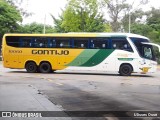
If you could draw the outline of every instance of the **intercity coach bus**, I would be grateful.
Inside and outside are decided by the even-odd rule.
[[[39,72],[44,73],[48,73],[52,71],[59,70],[78,70],[101,71],[110,71],[119,72],[120,75],[127,76],[131,75],[132,72],[138,73],[142,73],[155,72],[157,68],[156,58],[154,53],[153,46],[157,46],[160,49],[159,45],[150,42],[148,38],[140,35],[127,33],[60,33],[54,34],[5,34],[3,37],[2,48],[2,52],[3,66],[7,68],[19,69],[23,69],[25,68],[27,72],[32,73]]]

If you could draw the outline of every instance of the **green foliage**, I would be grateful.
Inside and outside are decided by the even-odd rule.
[[[141,24],[142,24],[141,21],[140,21],[145,14],[145,12],[144,12],[140,9],[136,10],[135,11],[130,13],[130,19],[131,17],[130,21],[132,26],[131,25],[131,31],[133,32],[135,30],[132,30],[133,29],[135,28],[136,25]],[[121,22],[123,26],[125,32],[128,32],[129,30],[129,14],[125,14],[125,16],[123,17]],[[138,25],[137,27],[139,27]],[[137,20],[138,19],[140,20]]]
[[[131,29],[133,33],[135,33],[143,35],[151,39],[151,41],[156,43],[160,44],[160,8],[158,9],[152,8],[152,10],[146,13],[147,17],[146,23],[142,24],[143,23],[136,23],[132,24]],[[160,65],[160,52],[159,54],[158,50],[156,50],[156,57],[158,58],[158,62]]]
[[[34,22],[35,23],[28,24],[21,27],[21,31],[18,32],[25,33],[43,33],[44,27],[44,25],[43,24],[39,24]],[[45,26],[46,32],[44,33],[53,33],[54,31],[54,30],[51,26],[47,25]]]
[[[84,18],[81,18],[80,14],[79,16],[79,11],[77,14],[73,9],[69,7],[65,10],[67,11],[64,11],[63,16],[64,16],[64,20],[62,22],[62,26],[65,30],[65,32],[78,32],[82,31],[81,24],[84,24],[81,22],[84,22]]]
[[[66,30],[62,27],[63,17],[64,16],[59,16],[58,20],[57,18],[56,18],[52,15],[50,16],[53,18],[55,26],[54,27],[54,32],[60,33],[64,33],[65,31]]]
[[[154,30],[152,31],[151,31],[147,34],[149,35],[145,35],[148,36],[153,42],[160,43],[160,32]]]
[[[61,17],[60,15],[60,19],[55,19],[53,16],[53,18],[55,25],[55,29],[58,33],[59,31],[62,32],[103,32],[105,29],[105,21],[102,14],[98,12],[97,0],[70,0],[65,10],[63,12]]]
[[[19,25],[19,24],[22,20],[22,18],[18,10],[13,6],[9,4],[4,0],[0,0],[0,29],[1,27],[0,32],[2,34],[9,32],[17,32],[17,28],[18,30],[20,26]]]
[[[105,24],[105,28],[104,32],[112,32],[112,28],[110,24]]]
[[[15,7],[20,13],[23,17],[27,17],[32,15],[33,14],[26,11],[28,10],[26,10],[22,7],[21,6],[22,2],[23,4],[25,0],[5,0],[6,2],[10,4],[10,5]]]
[[[158,9],[152,8],[152,10],[148,12],[146,12],[147,18],[146,23],[142,24],[143,23],[135,23],[135,21],[133,25],[132,23],[131,30],[134,34],[135,33],[143,35],[150,38],[152,41],[160,44],[160,8]]]
[[[159,30],[160,28],[160,8],[158,9],[152,8],[152,10],[148,12],[147,23],[148,25],[152,26],[155,30]]]
[[[152,27],[149,26],[149,25],[137,23],[135,23],[131,25],[131,32],[137,34],[139,34],[145,36],[150,32],[153,30]]]
[[[156,48],[154,48],[155,55],[157,60],[158,64],[160,64],[160,53],[158,49]]]

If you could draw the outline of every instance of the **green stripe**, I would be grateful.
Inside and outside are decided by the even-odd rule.
[[[100,50],[86,62],[80,66],[84,66],[89,67],[94,66],[99,64],[111,54],[114,50],[112,49],[105,50],[107,49],[104,50]]]
[[[132,61],[134,59],[132,58],[118,58],[118,60],[123,61]]]
[[[83,51],[79,56],[74,59],[71,63],[67,64],[67,66],[80,66],[85,63],[96,54],[99,50],[100,49],[94,49],[96,50],[91,49],[93,50],[87,50],[87,49]]]
[[[101,49],[103,50],[96,49],[93,49],[89,50],[84,50],[78,57],[74,59],[71,63],[67,64],[67,66],[77,66],[90,67],[100,64],[105,59],[115,50],[111,49],[103,49],[105,50]]]

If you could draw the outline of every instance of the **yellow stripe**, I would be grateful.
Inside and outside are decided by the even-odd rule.
[[[94,37],[98,36],[98,34],[92,33],[60,33],[56,34],[57,33],[53,34],[5,34],[4,37],[7,36],[39,36],[42,37],[40,36],[45,37]]]

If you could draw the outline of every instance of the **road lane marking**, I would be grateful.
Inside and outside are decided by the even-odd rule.
[[[37,76],[42,76],[38,74],[37,74]]]
[[[54,83],[61,86],[64,84],[58,83]]]
[[[53,80],[49,79],[48,80],[49,82],[53,82]]]
[[[56,84],[60,86],[64,85],[61,83],[56,83],[52,80],[51,79],[47,79],[48,81]]]

